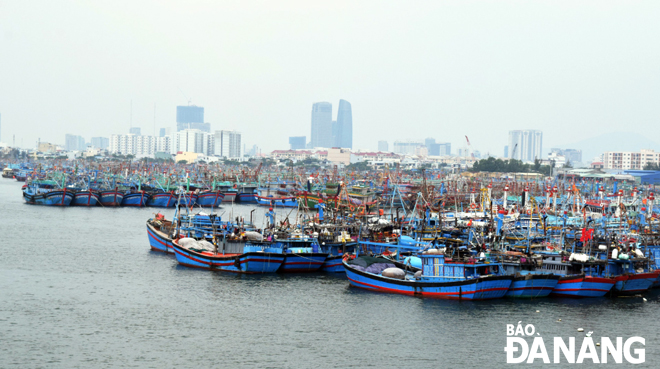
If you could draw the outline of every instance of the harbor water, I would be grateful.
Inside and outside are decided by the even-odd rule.
[[[577,328],[593,332],[593,339],[639,336],[645,338],[645,363],[633,367],[656,368],[660,365],[658,321],[660,306],[657,289],[642,297],[585,299],[540,299],[528,301],[504,299],[492,301],[448,301],[377,293],[351,288],[345,276],[325,274],[264,275],[258,276],[210,272],[178,266],[174,257],[150,251],[144,222],[158,210],[151,208],[64,208],[25,205],[20,194],[21,183],[0,178],[0,224],[3,236],[0,250],[0,368],[298,368],[377,368],[506,367],[506,324],[533,324],[547,344],[549,357],[553,361],[552,337],[577,337],[578,347],[584,336]],[[249,218],[254,206],[224,204],[218,213]],[[264,221],[264,207],[253,213],[257,227]],[[279,218],[288,215],[291,209],[276,209]],[[631,364],[614,364],[612,359],[605,366],[627,367]],[[522,366],[542,366],[541,360]],[[163,212],[170,219],[174,210]]]

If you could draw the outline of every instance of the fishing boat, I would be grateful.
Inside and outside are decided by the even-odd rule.
[[[344,259],[343,264],[348,278],[351,285],[356,287],[374,291],[445,299],[476,300],[494,299],[503,297],[510,288],[513,277],[502,274],[501,265],[494,263],[486,263],[470,260],[466,262],[445,257],[445,255],[431,254],[419,254],[422,262],[421,269],[388,259],[379,257],[361,256],[353,260]]]
[[[103,190],[99,191],[99,198],[98,202],[104,207],[112,207],[121,206],[122,201],[124,196],[124,192],[115,189],[113,190]]]
[[[189,267],[198,268],[216,271],[224,271],[238,273],[254,274],[265,273],[274,273],[280,268],[286,257],[281,248],[269,243],[252,243],[246,244],[241,253],[222,253],[212,243],[197,241],[191,238],[178,239],[173,241],[173,246],[176,258],[178,263]]]
[[[131,191],[125,194],[122,200],[121,206],[128,207],[142,207],[146,206],[150,196],[147,192],[141,190],[134,192]]]
[[[23,188],[23,197],[27,204],[54,206],[69,206],[74,196],[74,192],[66,189],[59,189],[51,187],[48,183],[41,183],[39,184],[33,183]],[[51,180],[46,182],[52,182]]]
[[[204,190],[199,193],[196,202],[196,204],[202,207],[216,207],[220,206],[224,198],[225,198],[225,194],[218,190],[215,191],[211,190]]]
[[[152,250],[167,253],[174,253],[172,238],[170,238],[173,228],[173,223],[164,219],[164,218],[161,214],[157,214],[155,218],[149,219],[147,222],[147,231],[149,243]]]
[[[515,298],[534,298],[547,297],[556,287],[561,276],[551,273],[545,273],[537,271],[538,261],[541,261],[540,254],[538,258],[530,258],[527,256],[518,256],[502,261],[505,274],[513,275],[513,280],[511,286],[505,296]]]
[[[239,189],[238,194],[237,201],[241,203],[256,203],[257,201],[255,195],[255,190],[259,187],[256,185],[241,185]]]
[[[4,168],[2,173],[2,177],[5,178],[10,178],[10,179],[14,177],[15,171],[14,169],[10,168]]]
[[[287,196],[282,194],[279,190],[268,188],[261,188],[256,190],[256,194],[255,197],[256,201],[259,205],[273,207],[298,207],[298,204],[296,196]]]
[[[151,193],[148,201],[146,206],[167,208],[174,207],[177,201],[176,195],[172,192],[159,191]]]
[[[603,297],[612,289],[615,283],[614,278],[600,276],[600,271],[605,265],[602,261],[589,259],[588,257],[581,259],[583,255],[574,256],[572,254],[570,259],[560,255],[544,255],[541,267],[536,268],[538,272],[559,275],[560,277],[555,288],[551,291],[550,296],[557,297],[572,297],[576,298],[591,297]]]
[[[616,259],[612,258],[608,260],[607,267],[603,270],[602,275],[607,276],[612,276],[616,282],[611,292],[614,295],[632,295],[641,293],[650,289],[658,278],[657,272],[645,272],[643,266],[638,264],[643,263],[647,260],[623,259]]]
[[[191,207],[195,205],[198,197],[198,193],[195,191],[186,191],[182,193],[181,192],[179,202],[182,206]]]
[[[99,200],[99,196],[96,192],[89,190],[79,190],[74,192],[74,197],[71,203],[72,206],[96,206]]]
[[[318,243],[313,239],[289,239],[273,243],[284,250],[285,259],[278,272],[294,272],[299,273],[319,271],[328,256],[328,253],[320,251]]]

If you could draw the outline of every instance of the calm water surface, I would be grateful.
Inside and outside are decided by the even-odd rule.
[[[152,209],[54,208],[24,205],[18,182],[0,178],[0,225],[4,239],[0,246],[0,368],[198,368],[213,367],[280,368],[373,367],[377,368],[506,367],[506,323],[532,323],[545,339],[552,361],[552,337],[582,336],[576,332],[577,326],[594,332],[594,338],[643,336],[646,340],[646,363],[634,367],[660,367],[659,335],[660,305],[657,291],[647,295],[648,303],[639,298],[574,300],[566,299],[546,299],[527,301],[456,302],[374,293],[349,287],[346,277],[326,274],[249,276],[208,272],[178,266],[174,258],[150,251],[144,222],[156,212]],[[253,206],[224,206],[220,212],[248,215]],[[264,210],[255,211],[255,223],[261,224]]]

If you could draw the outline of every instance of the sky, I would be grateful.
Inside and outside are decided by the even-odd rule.
[[[0,140],[30,148],[38,141],[63,144],[66,132],[87,138],[127,133],[131,125],[141,127],[143,134],[153,134],[155,128],[175,126],[176,106],[191,104],[205,107],[205,118],[213,130],[230,129],[241,131],[248,149],[255,144],[265,152],[288,148],[288,136],[310,135],[312,103],[330,101],[336,117],[339,98],[352,103],[354,147],[375,150],[379,140],[415,140],[433,137],[439,142],[451,142],[454,149],[465,146],[465,135],[481,154],[502,155],[511,129],[542,129],[544,149],[622,130],[656,138],[660,136],[660,1],[322,1],[51,1],[0,1]]]

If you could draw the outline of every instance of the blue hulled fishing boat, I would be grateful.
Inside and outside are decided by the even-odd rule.
[[[172,223],[164,219],[159,213],[154,219],[149,219],[147,222],[147,233],[150,246],[152,250],[167,253],[174,253],[173,244],[170,235],[173,227]]]
[[[319,271],[328,256],[328,253],[320,252],[318,243],[314,240],[310,240],[288,239],[290,240],[279,241],[273,244],[282,248],[286,257],[278,272],[312,272]]]
[[[197,198],[196,202],[198,206],[205,207],[216,207],[220,206],[222,202],[225,197],[225,194],[218,190],[215,191],[211,190],[207,190],[200,192]]]
[[[124,196],[124,193],[116,189],[114,190],[103,190],[99,192],[99,202],[102,206],[106,207],[110,207],[121,206],[122,201]]]
[[[245,245],[241,253],[221,253],[213,244],[203,241],[199,241],[189,238],[185,238],[173,241],[173,246],[178,263],[185,266],[210,270],[222,271],[251,274],[264,273],[273,273],[277,271],[284,261],[285,257],[281,249],[270,244],[250,243]]]
[[[343,263],[349,281],[352,286],[375,291],[448,299],[480,300],[501,298],[506,294],[512,282],[512,276],[502,275],[501,264],[471,261],[465,262],[448,258],[443,255],[431,254],[424,254],[420,255],[422,262],[422,270],[384,258],[364,256],[351,260],[344,259]]]
[[[74,197],[71,203],[72,206],[96,206],[99,200],[99,196],[96,192],[89,190],[80,190],[74,192]]]
[[[121,206],[128,207],[142,207],[146,206],[149,199],[150,195],[144,191],[138,191],[136,192],[130,192],[125,194],[122,200]]]
[[[34,181],[23,187],[23,199],[29,204],[55,206],[69,206],[74,197],[74,192],[66,189],[67,188],[60,189],[56,188],[58,184],[54,181],[47,180],[43,181]]]
[[[176,195],[171,192],[160,191],[152,193],[147,203],[148,206],[159,207],[167,208],[174,207],[177,201]]]

